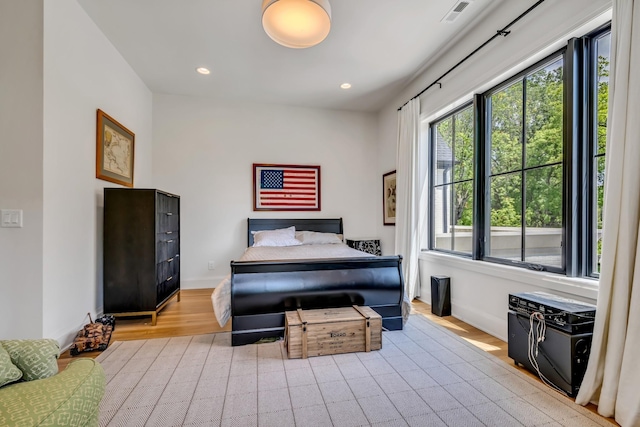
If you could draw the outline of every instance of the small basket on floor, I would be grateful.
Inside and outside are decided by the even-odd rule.
[[[70,349],[70,353],[72,356],[76,356],[84,352],[95,351],[104,351],[108,346],[115,323],[113,316],[102,316],[96,319],[94,323],[89,312],[88,314],[90,323],[86,325],[78,332]]]

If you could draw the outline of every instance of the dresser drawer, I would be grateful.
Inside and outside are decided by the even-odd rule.
[[[163,261],[169,258],[174,257],[180,253],[180,247],[179,232],[174,233],[170,234],[163,233],[157,234],[156,245],[156,258],[157,262]]]
[[[158,305],[160,305],[175,291],[179,288],[179,280],[178,276],[174,276],[169,280],[167,280],[157,286],[156,290]]]
[[[156,212],[161,213],[171,212],[172,213],[179,213],[179,197],[160,192],[158,192],[156,202]]]
[[[171,231],[175,231],[179,230],[179,214],[176,212],[165,212],[161,213],[159,211],[156,215],[156,232],[159,233]]]
[[[156,284],[159,286],[177,276],[179,272],[179,257],[174,257],[162,262],[161,262],[156,265]]]

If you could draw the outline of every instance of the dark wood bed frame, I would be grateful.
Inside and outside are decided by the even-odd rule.
[[[242,345],[255,342],[263,338],[282,337],[284,333],[284,312],[298,308],[309,309],[363,305],[369,306],[382,316],[383,328],[390,330],[402,330],[401,306],[403,298],[403,278],[401,268],[402,256],[375,256],[371,257],[274,261],[231,261],[231,274],[232,345]],[[297,230],[305,230],[343,234],[343,219],[254,219],[248,218],[248,247],[254,243],[252,231],[269,230],[295,226]]]

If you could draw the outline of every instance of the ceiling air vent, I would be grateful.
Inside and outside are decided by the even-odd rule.
[[[445,23],[450,23],[456,20],[459,16],[470,4],[472,0],[461,0],[456,3],[453,7],[444,17],[441,21]]]

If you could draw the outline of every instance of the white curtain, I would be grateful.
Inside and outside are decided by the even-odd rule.
[[[420,238],[419,219],[420,183],[418,178],[419,168],[419,124],[420,104],[418,97],[408,102],[398,113],[398,132],[396,166],[396,214],[395,237],[395,253],[403,256],[403,272],[405,284],[403,307],[403,318],[406,323],[411,307],[410,302],[414,298],[419,287],[418,261]]]
[[[606,166],[603,238],[600,281],[593,341],[587,370],[575,402],[586,405],[590,400],[598,405],[598,412],[605,416],[614,416],[617,422],[623,426],[640,426],[640,248],[638,239],[640,231],[640,7],[640,0],[613,0],[608,128],[606,151]]]

